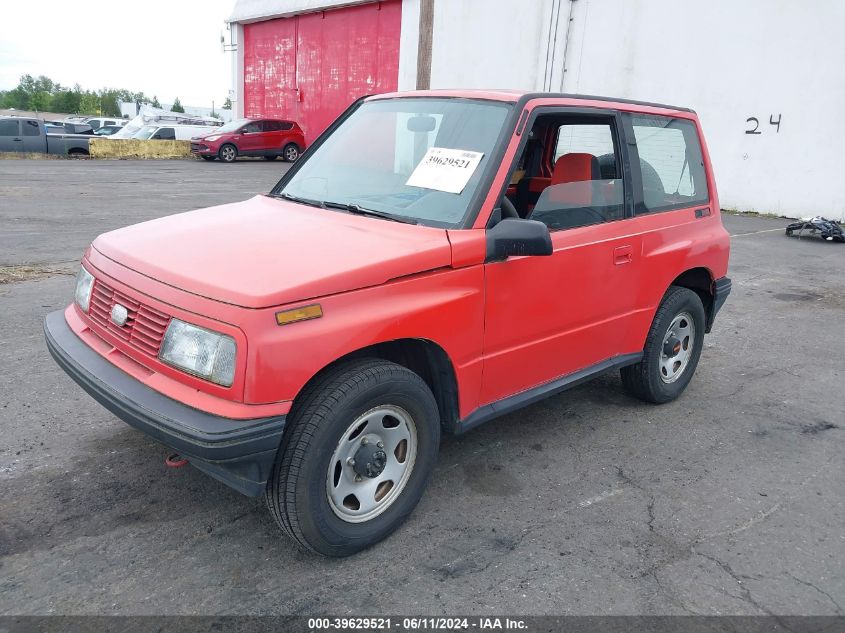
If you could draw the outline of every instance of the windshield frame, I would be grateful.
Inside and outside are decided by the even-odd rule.
[[[453,223],[441,224],[434,224],[414,218],[422,226],[450,229],[471,229],[489,193],[507,147],[513,135],[521,110],[520,101],[509,101],[476,97],[468,97],[448,95],[422,95],[410,93],[406,95],[382,98],[365,95],[354,102],[303,152],[300,157],[269,192],[269,196],[278,198],[287,184],[305,163],[310,160],[313,154],[333,133],[343,123],[360,107],[367,101],[383,101],[409,99],[422,100],[453,100],[474,103],[495,103],[506,107],[508,111],[503,122],[498,136],[494,143],[489,159],[484,167],[475,190],[461,219]]]

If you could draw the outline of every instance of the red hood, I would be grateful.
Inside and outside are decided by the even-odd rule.
[[[103,234],[94,241],[93,247],[107,257],[142,274],[192,293],[220,301],[250,308],[262,308],[382,284],[391,279],[450,265],[451,253],[446,230],[399,223],[315,208],[262,196],[257,196],[247,201],[188,212],[142,223]]]

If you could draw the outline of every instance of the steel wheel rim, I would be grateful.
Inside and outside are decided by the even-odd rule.
[[[298,151],[296,148],[290,147],[285,150],[285,152],[287,160],[291,161],[291,162],[295,160],[298,156]]]
[[[361,523],[377,517],[394,504],[406,486],[414,467],[417,450],[417,432],[412,416],[402,408],[392,405],[380,405],[359,416],[342,434],[328,466],[326,484],[327,499],[335,515],[346,522]],[[386,459],[382,472],[374,476],[361,475],[355,468],[356,463],[360,471],[373,462],[360,459],[361,453],[376,449],[383,451]]]
[[[678,380],[684,373],[692,357],[695,343],[695,326],[692,316],[689,312],[682,312],[675,316],[665,334],[660,351],[659,371],[661,380],[665,383],[670,384]]]

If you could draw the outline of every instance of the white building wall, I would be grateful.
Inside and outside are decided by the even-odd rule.
[[[431,81],[431,88],[509,88],[533,90],[542,88],[545,70],[545,58],[552,5],[558,5],[558,0],[435,0],[434,12]]]
[[[798,216],[821,214],[837,218],[845,216],[845,197],[840,193],[842,180],[835,172],[845,134],[834,118],[845,106],[845,87],[841,66],[845,51],[841,28],[845,23],[845,1],[817,0],[811,3],[782,0],[465,0],[436,0],[431,87],[484,87],[547,90],[623,97],[690,107],[699,112],[712,156],[722,207]],[[756,126],[751,117],[758,119],[757,134],[745,133]],[[769,121],[781,121],[779,129]]]
[[[403,91],[416,89],[419,34],[420,0],[403,0],[400,31],[400,42],[398,90]]]
[[[845,133],[832,117],[845,106],[845,85],[840,64],[845,57],[845,41],[840,30],[845,22],[845,2],[830,0],[799,2],[783,0],[710,0],[704,3],[691,0],[578,0],[574,4],[572,37],[563,87],[565,91],[607,94],[686,105],[699,112],[711,152],[723,207],[799,216],[821,214],[838,218],[845,216],[845,197],[841,193],[841,179],[834,174]],[[745,133],[756,128],[759,134]]]

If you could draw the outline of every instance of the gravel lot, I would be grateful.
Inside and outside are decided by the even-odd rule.
[[[680,400],[658,408],[630,399],[615,373],[442,443],[439,468],[420,507],[400,532],[367,552],[346,560],[323,559],[299,552],[277,531],[260,500],[243,497],[189,467],[173,471],[163,465],[166,449],[114,418],[61,372],[46,352],[41,329],[43,315],[70,302],[75,264],[89,240],[105,230],[167,214],[245,198],[270,189],[285,165],[251,161],[228,165],[188,161],[3,161],[0,165],[0,266],[28,264],[41,268],[43,277],[0,285],[0,609],[0,614],[232,614],[236,613],[595,614],[843,614],[845,610],[845,424],[842,411],[845,349],[845,245],[784,238],[784,221],[730,216],[724,220],[734,237],[731,271],[735,289],[709,337],[694,381]]]

